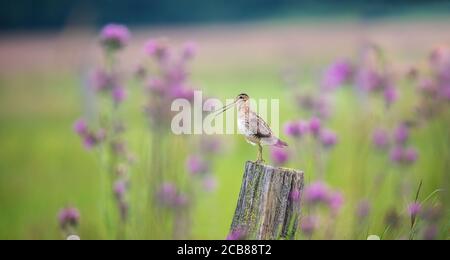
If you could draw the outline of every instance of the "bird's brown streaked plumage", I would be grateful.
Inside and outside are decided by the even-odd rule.
[[[255,115],[251,117],[250,116],[248,121],[246,121],[246,127],[250,127],[253,125],[257,126],[256,127],[254,135],[258,137],[259,138],[265,138],[270,137],[273,135],[272,131],[265,121],[258,115],[257,114],[253,114]]]
[[[262,145],[268,145],[280,147],[287,146],[287,144],[275,136],[267,123],[257,114],[250,109],[249,100],[249,96],[246,94],[239,94],[236,98],[232,104],[237,104],[238,110],[238,127],[239,131],[243,134],[248,142],[254,145],[258,145],[258,155],[257,162],[261,162],[264,161],[262,157]],[[228,105],[230,106],[225,107],[219,111],[223,112],[233,105]]]

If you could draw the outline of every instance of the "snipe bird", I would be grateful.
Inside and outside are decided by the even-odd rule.
[[[223,107],[223,108],[217,111],[218,113],[217,115],[224,112],[230,108],[236,105],[238,110],[238,120],[237,118],[238,128],[239,132],[244,135],[248,143],[258,146],[257,163],[264,162],[262,153],[263,145],[270,146],[282,147],[287,146],[287,143],[281,140],[275,136],[269,126],[260,116],[250,109],[250,105],[249,96],[243,93],[238,95],[232,103]]]

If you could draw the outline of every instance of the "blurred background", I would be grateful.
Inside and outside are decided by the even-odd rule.
[[[177,97],[191,98],[193,89],[202,90],[207,97],[232,98],[243,92],[254,98],[280,99],[280,137],[289,143],[289,148],[282,151],[264,148],[267,163],[305,170],[305,188],[301,202],[304,209],[297,239],[365,239],[372,234],[384,239],[449,239],[450,135],[450,96],[450,1],[300,1],[285,0],[271,1],[175,1],[102,1],[33,1],[19,0],[1,4],[0,13],[0,239],[63,239],[71,233],[87,239],[236,239],[229,229],[239,193],[245,160],[255,160],[256,150],[239,136],[174,136],[170,130],[170,101]]]

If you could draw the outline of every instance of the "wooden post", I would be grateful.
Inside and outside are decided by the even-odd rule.
[[[245,233],[245,239],[259,240],[288,239],[294,238],[298,225],[300,213],[300,200],[303,188],[303,172],[292,169],[282,168],[278,168],[248,161],[245,166],[245,170],[242,184],[237,205],[231,227],[231,232],[238,232]]]

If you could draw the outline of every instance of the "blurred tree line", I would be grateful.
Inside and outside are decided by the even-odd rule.
[[[422,12],[450,14],[450,0],[388,0],[370,1],[348,0],[339,1],[333,0],[316,1],[312,0],[242,0],[238,1],[224,0],[129,0],[125,1],[109,0],[10,0],[1,1],[0,16],[0,30],[40,29],[59,28],[68,24],[90,24],[99,25],[113,21],[135,25],[180,24],[186,24],[212,22],[231,22],[248,21],[260,19],[291,17],[330,16],[339,15],[355,15],[365,19],[369,19],[413,12]]]

